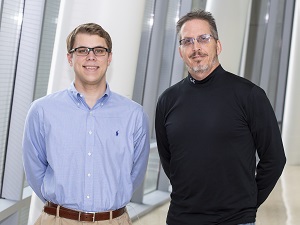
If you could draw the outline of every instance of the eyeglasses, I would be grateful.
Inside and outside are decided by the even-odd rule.
[[[189,37],[191,38],[185,38],[180,40],[179,43],[179,44],[188,47],[186,46],[190,46],[194,45],[194,41],[196,40],[199,44],[205,44],[209,43],[211,38],[215,38],[210,34],[203,34],[195,38]]]
[[[72,49],[68,52],[70,53],[74,53],[74,51],[77,56],[86,56],[88,55],[90,51],[94,51],[92,52],[96,55],[94,56],[105,56],[107,51],[109,54],[111,51],[110,49],[103,47],[96,47],[92,48],[86,47],[78,47],[76,48]]]

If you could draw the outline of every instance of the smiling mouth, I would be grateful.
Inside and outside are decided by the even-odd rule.
[[[91,70],[96,70],[100,67],[98,66],[82,66],[86,69]]]

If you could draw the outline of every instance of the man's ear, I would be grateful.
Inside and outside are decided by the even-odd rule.
[[[222,51],[222,46],[220,41],[218,39],[217,42],[217,55],[219,55]]]
[[[108,57],[108,66],[109,66],[112,60],[112,52],[109,52],[111,53],[107,53],[109,54]]]
[[[72,54],[68,53],[67,53],[67,58],[68,62],[71,67],[73,66],[72,59]]]
[[[182,50],[180,45],[178,48],[179,53],[181,58],[183,58],[182,54]]]

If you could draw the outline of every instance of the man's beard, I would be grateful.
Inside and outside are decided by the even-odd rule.
[[[193,72],[194,73],[198,74],[199,73],[201,74],[207,72],[209,69],[209,65],[207,64],[205,65],[201,65],[193,67],[191,67],[187,65],[188,70]]]
[[[212,67],[216,64],[217,60],[217,57],[215,56],[212,61],[211,64],[207,63],[209,64],[202,65],[198,65],[194,67],[189,67],[191,66],[186,65],[188,69],[188,71],[190,71],[197,74],[202,74],[207,72],[212,69]],[[191,57],[195,56],[197,54],[202,54],[200,53],[195,52]]]

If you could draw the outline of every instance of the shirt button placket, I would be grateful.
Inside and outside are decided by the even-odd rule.
[[[94,129],[95,123],[95,119],[93,111],[89,111],[87,120],[86,129],[87,127],[86,142],[86,163],[85,172],[87,179],[85,179],[85,188],[86,204],[89,206],[93,205],[92,204],[92,197],[91,195],[93,187],[93,181],[92,177],[93,169],[93,156],[92,158],[94,147],[94,142],[95,134]]]

